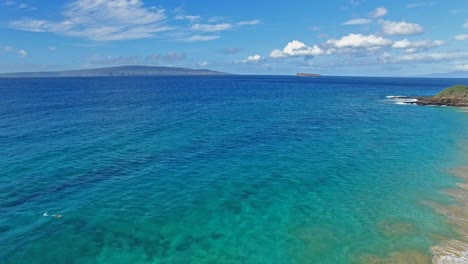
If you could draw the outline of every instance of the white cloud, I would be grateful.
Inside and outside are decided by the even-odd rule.
[[[462,13],[466,10],[462,9],[454,9],[449,12],[452,14],[457,14]]]
[[[203,19],[199,16],[193,15],[185,15],[181,9],[179,8],[170,13],[174,15],[173,19],[187,21],[186,25],[175,27],[169,25],[169,20],[164,9],[160,7],[146,6],[142,0],[74,0],[63,8],[61,19],[53,20],[25,18],[8,22],[9,26],[15,29],[36,32],[51,32],[60,35],[90,39],[96,41],[106,41],[125,40],[147,38],[158,36],[187,41],[205,41],[219,38],[219,36],[210,36],[202,35],[194,32],[221,32],[239,27],[259,24],[261,20],[249,20],[231,23],[219,22],[199,23]],[[185,35],[182,39],[181,35]]]
[[[366,1],[364,0],[349,0],[349,2],[348,0],[349,4],[356,6],[360,5]]]
[[[257,63],[265,59],[261,56],[257,54],[255,55],[251,55],[247,57],[247,58],[243,60],[237,61],[234,63]]]
[[[460,34],[456,36],[455,35],[455,39],[460,41],[467,40],[468,40],[468,34]]]
[[[215,32],[229,30],[233,28],[232,24],[227,23],[215,24],[201,24],[197,23],[197,24],[192,25],[191,29],[195,31],[208,32]]]
[[[14,51],[14,48],[10,46],[4,46],[0,45],[0,51],[6,52],[10,52]]]
[[[350,34],[337,40],[333,39],[327,41],[327,43],[335,47],[340,48],[364,48],[379,47],[388,46],[392,45],[392,41],[383,37],[374,35],[368,35],[354,34]]]
[[[382,17],[386,15],[387,15],[388,11],[385,7],[379,7],[368,15],[372,18],[377,18]]]
[[[25,11],[33,11],[38,9],[34,7],[25,3],[19,3],[12,1],[6,1],[1,5],[6,6],[11,8],[12,7],[24,10]]]
[[[393,48],[400,49],[405,49],[405,51],[409,53],[413,53],[422,50],[426,50],[430,48],[433,48],[445,45],[446,44],[444,41],[438,40],[433,41],[429,40],[411,41],[407,40],[409,39],[403,39],[405,40],[396,41],[392,46]]]
[[[19,4],[18,7],[20,9],[27,9],[29,11],[33,11],[37,9],[37,8],[31,6],[27,4],[21,3],[23,4]]]
[[[261,56],[257,54],[258,55],[252,55],[248,56],[247,61],[252,62],[257,62],[261,60],[262,58]]]
[[[9,22],[10,27],[21,30],[39,32],[52,32],[61,35],[86,38],[98,41],[123,40],[145,38],[153,36],[157,33],[174,29],[165,25],[166,20],[165,9],[146,8],[141,0],[116,0],[112,1],[100,0],[76,0],[66,6],[62,14],[64,19],[57,21],[52,21],[28,18]]]
[[[19,50],[18,49],[17,54],[21,57],[26,57],[28,55],[27,51],[23,50],[23,49]]]
[[[58,47],[52,46],[48,46],[48,50],[53,51],[55,51],[57,48]]]
[[[468,20],[466,21],[465,22],[463,26],[464,28],[468,29]]]
[[[260,24],[262,22],[259,20],[250,20],[246,21],[241,21],[234,24],[228,23],[208,24],[196,23],[191,26],[191,30],[195,31],[204,32],[216,32],[230,30],[236,28],[234,27],[248,26]]]
[[[294,40],[290,42],[281,50],[277,49],[272,51],[269,56],[273,58],[297,57],[303,56],[304,57],[308,57],[321,55],[325,53],[321,48],[316,45],[310,47],[299,41],[295,40]]]
[[[411,41],[407,39],[396,41],[374,34],[367,35],[357,34],[350,34],[337,39],[330,39],[323,43],[310,46],[296,40],[290,42],[282,49],[275,49],[271,51],[269,56],[272,58],[278,58],[301,57],[307,58],[324,55],[334,55],[333,58],[339,58],[346,61],[364,61],[368,64],[372,62],[389,63],[394,63],[424,60],[432,61],[440,59],[440,60],[456,58],[452,53],[418,53],[445,45],[446,43],[440,40],[421,40]],[[408,55],[401,55],[396,59],[397,53],[391,53],[400,50],[404,50]]]
[[[260,20],[254,19],[256,20],[241,21],[237,23],[238,26],[242,26],[255,25],[262,23],[261,22]]]
[[[384,20],[379,20],[379,22],[382,26],[382,32],[387,35],[416,35],[421,34],[425,31],[421,25],[413,23],[409,23],[404,21],[397,22]]]
[[[436,3],[432,2],[421,2],[417,3],[412,3],[407,5],[406,8],[412,8],[421,7],[428,6],[432,6]]]
[[[220,38],[220,36],[210,35],[193,35],[188,37],[179,39],[180,40],[186,42],[195,42],[208,41],[218,39]]]
[[[395,62],[414,62],[412,63],[419,62],[436,62],[454,60],[460,60],[467,59],[468,57],[468,52],[448,52],[446,53],[420,53],[405,55],[398,57],[395,58]]]
[[[175,19],[180,20],[187,20],[193,23],[198,21],[202,18],[200,16],[190,15],[177,15],[175,18]]]
[[[461,65],[456,65],[455,68],[457,70],[464,71],[468,71],[468,64],[459,64]]]
[[[370,19],[352,19],[350,20],[349,20],[343,23],[343,25],[357,25],[368,24],[372,22],[372,20]]]
[[[0,54],[3,53],[15,53],[21,57],[26,57],[28,55],[27,51],[23,49],[19,49],[11,46],[6,46],[0,45]]]

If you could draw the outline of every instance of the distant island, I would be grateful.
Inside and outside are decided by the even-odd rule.
[[[297,73],[296,76],[301,77],[320,77],[323,75],[311,73]]]
[[[433,96],[423,97],[416,97],[417,101],[415,103],[419,105],[436,105],[440,106],[444,105],[449,106],[468,107],[468,85],[456,85],[445,89],[439,93]]]
[[[421,76],[420,77],[439,78],[468,78],[468,71],[451,71],[453,72],[439,73],[434,73]]]
[[[196,69],[172,67],[144,66],[130,65],[132,66],[124,66],[88,69],[78,70],[56,71],[34,72],[26,72],[6,73],[0,74],[0,77],[13,77],[17,78],[30,77],[99,77],[124,76],[192,76],[225,75],[229,75],[231,74],[205,69]]]

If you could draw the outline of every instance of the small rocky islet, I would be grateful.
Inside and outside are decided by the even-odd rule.
[[[397,99],[404,99],[403,103],[408,104],[412,104],[430,106],[443,106],[464,107],[468,107],[468,85],[462,85],[458,85],[452,86],[445,89],[439,93],[433,96],[421,96],[417,97],[403,96],[393,96],[390,98]]]

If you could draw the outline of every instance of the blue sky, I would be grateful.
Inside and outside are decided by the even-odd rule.
[[[468,71],[468,0],[433,1],[373,0],[339,0],[321,1],[299,0],[280,1],[240,0],[236,1],[190,0],[71,0],[67,1],[19,0],[0,0],[0,72],[58,70],[126,65],[149,65],[206,68],[240,74],[293,74],[297,72],[310,72],[331,75],[405,76],[454,71]]]

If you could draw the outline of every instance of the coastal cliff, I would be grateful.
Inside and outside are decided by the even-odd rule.
[[[447,106],[468,107],[468,86],[464,85],[456,85],[445,89],[441,92],[436,95],[432,96],[424,97],[414,97],[418,100],[415,103],[418,105],[434,105],[441,106],[443,105]]]

